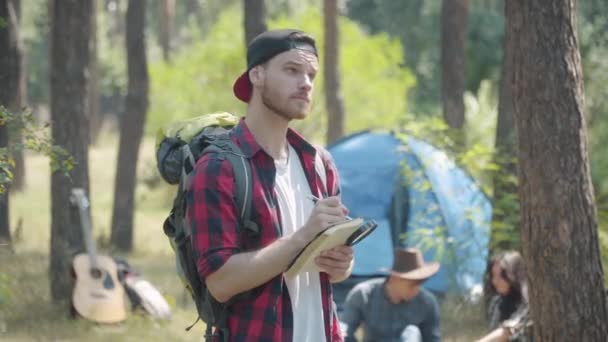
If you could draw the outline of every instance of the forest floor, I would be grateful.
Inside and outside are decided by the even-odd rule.
[[[172,308],[172,318],[168,321],[155,320],[141,313],[129,312],[125,322],[112,325],[99,325],[80,319],[71,319],[67,307],[53,305],[50,299],[48,272],[48,255],[39,253],[8,253],[4,250],[0,255],[1,262],[0,271],[6,278],[5,287],[9,294],[8,301],[0,303],[0,340],[5,341],[128,341],[201,341],[205,326],[199,321],[189,333],[184,329],[196,320],[195,308],[174,273],[173,261],[169,255],[150,255],[130,257],[128,262],[162,292]],[[479,305],[468,306],[453,298],[441,300],[442,340],[448,342],[469,342],[483,334],[483,323]]]
[[[48,159],[38,155],[26,155],[27,185],[24,191],[10,195],[11,225],[13,229],[14,253],[0,247],[0,341],[201,341],[205,325],[199,322],[188,332],[184,329],[196,320],[196,311],[175,273],[174,261],[169,244],[162,231],[162,223],[171,205],[174,188],[162,184],[156,171],[154,159],[154,140],[149,138],[142,143],[138,169],[136,197],[137,209],[135,215],[134,252],[127,256],[122,255],[141,275],[159,289],[171,306],[173,315],[171,321],[157,321],[138,313],[130,313],[124,323],[113,325],[101,325],[70,318],[68,308],[51,303],[48,277],[50,225],[50,176]],[[91,147],[89,154],[89,163],[93,225],[98,248],[103,253],[107,248],[112,211],[117,142],[117,136],[104,133],[96,145]],[[484,333],[483,317],[480,305],[471,305],[455,298],[447,298],[441,301],[442,337],[445,342],[470,342]]]

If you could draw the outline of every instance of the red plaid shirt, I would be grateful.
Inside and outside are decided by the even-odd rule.
[[[194,179],[188,194],[187,217],[192,231],[194,252],[198,255],[197,265],[199,274],[203,279],[220,268],[232,255],[268,245],[282,236],[282,230],[277,196],[274,190],[275,182],[275,162],[259,145],[243,120],[231,131],[231,137],[240,147],[250,163],[252,172],[253,184],[252,218],[260,228],[260,236],[255,238],[245,229],[239,230],[238,223],[239,216],[233,195],[235,190],[232,167],[229,162],[210,155],[202,156],[196,165]],[[232,304],[229,309],[228,326],[230,332],[229,341],[292,341],[293,329],[293,317],[290,299],[283,275],[279,274],[268,282],[252,290],[252,295]],[[325,150],[319,149],[326,171],[328,191],[315,170],[314,163],[317,150],[294,131],[290,129],[287,135],[288,141],[298,153],[313,194],[319,197],[333,196],[339,194],[339,183],[337,171],[330,156]],[[320,273],[323,315],[332,319],[325,319],[325,333],[328,341],[343,341],[333,306],[331,286],[328,275]]]

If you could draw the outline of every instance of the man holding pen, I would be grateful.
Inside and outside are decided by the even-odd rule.
[[[340,201],[338,173],[330,156],[324,149],[316,148],[288,127],[291,121],[305,119],[311,108],[313,82],[318,70],[318,57],[314,39],[298,30],[276,30],[263,33],[253,40],[247,51],[247,69],[234,84],[235,96],[248,104],[246,115],[232,131],[230,137],[242,150],[251,166],[253,187],[252,217],[259,230],[255,232],[238,227],[239,215],[235,204],[233,172],[229,161],[207,153],[197,162],[193,183],[187,195],[187,217],[191,227],[198,271],[214,298],[224,303],[242,293],[249,294],[229,303],[227,337],[218,332],[215,341],[342,341],[332,297],[331,283],[346,279],[350,274],[353,263],[353,248],[342,246],[323,252],[316,262],[322,272],[304,272],[290,280],[282,274],[301,249],[321,231],[336,222],[344,220],[347,211]],[[315,167],[315,163],[322,163],[323,167]],[[324,175],[317,174],[322,168]]]

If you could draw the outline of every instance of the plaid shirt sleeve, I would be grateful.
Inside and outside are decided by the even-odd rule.
[[[239,252],[238,218],[235,201],[233,197],[234,189],[233,170],[229,161],[207,153],[197,163],[192,178],[192,182],[187,193],[187,202],[186,214],[188,225],[191,229],[193,248],[195,254],[197,267],[200,276],[204,278],[221,268],[232,255]]]

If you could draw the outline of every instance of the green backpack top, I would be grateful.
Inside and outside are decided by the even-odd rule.
[[[259,230],[256,224],[250,220],[252,201],[252,180],[249,162],[238,147],[228,136],[229,130],[238,123],[238,117],[228,113],[213,113],[182,121],[175,122],[160,129],[157,134],[156,149],[157,167],[164,180],[171,184],[179,184],[172,208],[163,225],[163,229],[175,253],[177,273],[195,302],[199,316],[207,325],[205,337],[210,339],[213,325],[222,330],[224,338],[228,338],[227,325],[227,308],[232,300],[227,303],[219,303],[210,294],[205,284],[198,275],[191,238],[191,231],[186,225],[185,215],[186,211],[186,194],[197,160],[206,153],[215,153],[231,162],[234,174],[236,203],[240,213],[240,226],[259,234]],[[187,328],[188,331],[194,324]]]

